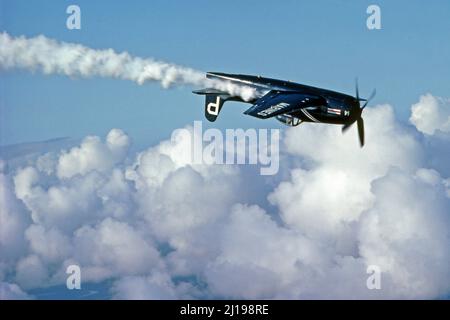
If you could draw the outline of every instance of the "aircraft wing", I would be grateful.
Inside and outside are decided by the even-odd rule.
[[[319,96],[295,92],[273,90],[257,100],[254,105],[244,112],[244,114],[250,115],[258,118],[265,119],[273,117],[282,114],[288,113],[303,108],[325,104],[325,99]]]

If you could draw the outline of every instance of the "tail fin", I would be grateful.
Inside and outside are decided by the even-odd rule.
[[[217,119],[218,116],[225,101],[229,100],[232,97],[227,93],[216,89],[210,88],[206,88],[208,89],[204,89],[193,91],[193,93],[201,95],[205,95],[205,116],[208,121],[213,122]]]

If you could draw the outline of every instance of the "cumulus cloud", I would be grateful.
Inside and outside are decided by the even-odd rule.
[[[339,127],[326,125],[311,126],[306,130],[288,130],[284,141],[288,153],[299,156],[307,161],[304,165],[291,170],[291,179],[283,182],[269,195],[269,200],[280,208],[280,213],[284,220],[292,226],[312,237],[331,237],[330,240],[344,238],[348,231],[349,223],[357,220],[362,212],[373,205],[374,198],[371,189],[371,183],[374,179],[384,176],[391,167],[395,166],[412,173],[416,168],[421,166],[423,153],[420,145],[409,132],[395,121],[392,106],[382,105],[374,109],[365,110],[365,115],[369,120],[365,126],[369,144],[362,150],[356,143],[356,130],[351,130],[342,137]]]
[[[93,136],[89,136],[84,139],[80,147],[74,147],[69,152],[62,154],[59,158],[57,169],[58,178],[69,178],[77,174],[83,175],[93,170],[104,171],[108,171],[116,164],[122,161],[126,155],[130,143],[128,135],[127,137],[122,130],[114,129],[107,134],[106,143],[102,143],[99,137]]]
[[[372,185],[372,191],[376,198],[375,204],[363,214],[358,232],[360,254],[370,264],[377,264],[390,278],[389,284],[392,297],[410,298],[412,294],[417,298],[427,298],[443,296],[448,293],[450,282],[450,272],[449,268],[450,256],[448,246],[450,239],[450,214],[449,199],[446,194],[442,179],[437,172],[429,169],[419,169],[414,176],[396,168],[389,171],[387,175],[374,181]]]
[[[292,229],[279,226],[264,210],[257,206],[247,206],[239,204],[234,206],[222,233],[220,241],[221,247],[220,254],[207,268],[206,275],[211,291],[216,295],[232,298],[261,299],[294,296],[291,290],[295,290],[296,283],[300,283],[309,275],[311,266],[322,266],[328,263],[328,256],[323,254],[325,250],[300,233]]]
[[[12,181],[4,173],[0,173],[0,253],[0,257],[2,262],[4,261],[13,260],[19,257],[26,247],[24,232],[30,222],[28,214],[24,205],[17,199],[15,195]]]
[[[0,272],[4,297],[19,297],[28,290],[66,283],[66,266],[77,263],[82,269],[82,283],[109,280],[111,296],[117,299],[251,298],[439,298],[450,293],[450,214],[450,165],[444,161],[436,161],[436,154],[430,151],[429,144],[439,138],[439,146],[449,146],[443,129],[422,136],[422,129],[399,123],[390,105],[380,105],[365,110],[367,145],[359,149],[355,128],[342,136],[339,127],[326,125],[304,125],[284,131],[281,150],[283,163],[279,177],[259,179],[244,166],[194,164],[191,155],[191,127],[175,132],[172,138],[133,155],[129,153],[130,139],[122,130],[113,129],[104,140],[94,136],[85,138],[77,147],[45,154],[21,167],[10,167],[0,175],[1,198]],[[368,267],[374,265],[381,269],[381,290],[369,290],[366,285]],[[245,189],[270,190],[256,197]],[[269,185],[261,189],[262,180]]]
[[[435,133],[435,131],[439,130],[443,132],[450,132],[450,100],[432,96],[430,93],[425,95],[421,96],[419,102],[413,105],[411,109],[412,113],[411,112],[410,122],[415,125],[418,130],[426,134],[431,135]]]
[[[301,156],[302,162],[290,170],[291,178],[280,183],[268,197],[271,203],[277,206],[282,223],[278,225],[259,207],[235,207],[231,214],[231,221],[225,225],[222,253],[208,269],[207,277],[213,291],[221,296],[247,298],[390,298],[428,298],[443,296],[450,288],[448,264],[450,255],[444,248],[450,242],[449,223],[449,200],[446,194],[445,181],[436,170],[420,168],[424,163],[423,147],[410,131],[394,120],[392,106],[382,105],[365,112],[367,136],[371,139],[364,150],[358,149],[356,132],[342,137],[337,127],[316,125],[302,131],[295,129],[287,130],[284,142],[288,153]],[[368,290],[366,286],[367,266],[378,265],[383,273],[383,291]],[[331,140],[335,141],[321,148],[320,144]],[[432,278],[428,274],[431,269],[436,271]]]
[[[146,300],[164,299],[166,300],[179,298],[183,291],[176,288],[169,274],[158,272],[144,277],[128,276],[116,281],[112,289],[114,299],[118,299],[122,300],[124,299],[141,300],[148,299]]]
[[[25,289],[30,289],[40,287],[45,287],[49,279],[49,271],[47,265],[44,264],[42,260],[37,254],[31,254],[19,260],[16,267],[15,274],[15,280],[19,285]]]
[[[31,297],[24,292],[18,285],[12,283],[0,282],[0,300],[27,300],[31,298]]]
[[[81,264],[84,271],[84,275],[87,279],[100,280],[110,277],[117,274],[126,274],[131,275],[140,274],[144,274],[150,270],[162,267],[162,262],[159,258],[159,253],[148,239],[137,230],[125,222],[116,221],[110,218],[107,218],[94,227],[84,226],[75,232],[74,241],[74,260]]]

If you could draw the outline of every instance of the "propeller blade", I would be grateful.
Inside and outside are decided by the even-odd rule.
[[[376,90],[375,88],[369,97],[361,108],[362,111],[367,105],[370,101],[371,100],[373,99],[376,94]]]
[[[359,95],[359,89],[358,82],[358,78],[355,78],[355,83],[356,99],[359,101],[360,100]]]
[[[361,147],[365,146],[364,145],[364,121],[362,117],[361,117],[357,120],[357,124],[359,137]]]
[[[353,122],[349,124],[345,124],[342,128],[342,133],[345,133],[353,124]]]

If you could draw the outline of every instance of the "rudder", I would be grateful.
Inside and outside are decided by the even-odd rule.
[[[220,112],[225,101],[229,100],[231,96],[227,93],[214,89],[203,89],[201,90],[193,91],[193,93],[205,95],[205,116],[208,121],[213,122],[216,120]]]

